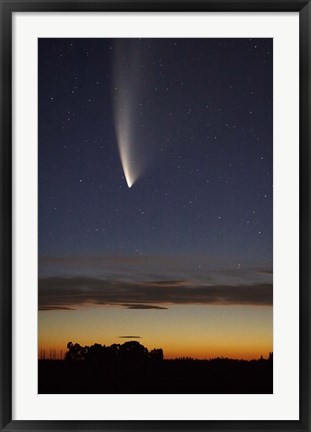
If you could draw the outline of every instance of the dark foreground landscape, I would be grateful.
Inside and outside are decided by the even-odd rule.
[[[77,344],[70,347],[65,360],[39,360],[39,393],[52,394],[103,394],[107,393],[126,394],[157,394],[161,393],[168,394],[197,393],[204,394],[264,394],[273,393],[273,366],[272,355],[267,359],[253,360],[249,361],[220,358],[209,360],[200,360],[186,359],[164,360],[162,350],[154,350],[150,352],[146,349],[139,351],[142,346],[136,342],[128,342],[122,345],[115,345],[111,347],[104,347],[97,344],[90,348],[78,346],[81,350],[73,351]],[[114,351],[112,355],[110,350],[112,347]],[[89,350],[86,356],[86,348]]]

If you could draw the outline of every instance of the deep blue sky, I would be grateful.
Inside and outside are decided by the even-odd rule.
[[[117,42],[112,39],[39,39],[39,256],[102,255],[208,256],[233,265],[272,266],[272,190],[273,170],[272,101],[273,52],[272,39],[132,39],[130,52],[137,52],[138,78],[131,82],[133,74],[128,74],[127,87],[133,85],[132,94],[139,107],[138,122],[132,126],[143,151],[154,153],[153,162],[129,190],[125,180],[119,155],[115,128],[114,103],[119,91],[115,87],[115,59]],[[123,59],[125,76],[129,66],[125,57],[118,62],[120,69]]]

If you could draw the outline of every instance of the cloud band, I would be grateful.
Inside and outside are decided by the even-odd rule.
[[[124,307],[130,309],[165,309],[170,305],[265,305],[271,306],[273,301],[273,287],[271,283],[263,283],[232,285],[197,285],[191,281],[183,280],[163,281],[131,282],[99,279],[88,277],[49,277],[39,279],[39,310],[74,309],[86,305],[108,306],[112,305]]]

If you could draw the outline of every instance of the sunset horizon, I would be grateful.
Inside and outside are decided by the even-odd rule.
[[[39,262],[42,275],[39,279],[41,294],[39,301],[39,349],[65,351],[67,343],[71,341],[84,345],[99,343],[107,345],[118,342],[118,334],[138,334],[148,348],[163,347],[165,358],[189,357],[206,358],[225,357],[247,359],[257,358],[272,351],[272,299],[271,270],[266,266],[252,268],[240,263],[230,268],[223,268],[225,260],[221,260],[221,265],[209,257],[181,256],[116,255],[102,255],[51,257],[41,257]],[[184,279],[171,278],[182,274]]]

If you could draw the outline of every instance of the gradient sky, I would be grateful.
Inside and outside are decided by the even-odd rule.
[[[97,342],[103,344],[122,343],[121,335],[138,335],[147,348],[163,347],[165,357],[188,356],[207,358],[218,356],[253,358],[272,351],[272,183],[273,176],[272,105],[273,39],[39,39],[39,349],[64,349],[70,340],[85,345]]]

